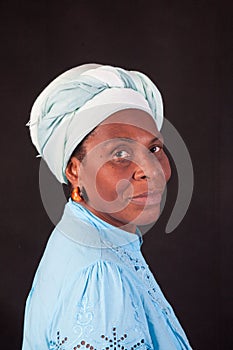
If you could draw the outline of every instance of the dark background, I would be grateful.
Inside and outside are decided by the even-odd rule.
[[[1,322],[0,348],[5,350],[20,349],[25,299],[30,287],[35,270],[53,226],[44,210],[40,197],[38,178],[39,160],[35,158],[36,152],[31,144],[25,124],[28,120],[31,106],[36,97],[49,81],[68,68],[87,62],[105,63],[145,72],[156,82],[162,92],[165,103],[165,115],[180,133],[188,148],[193,162],[195,186],[192,201],[186,216],[176,230],[169,234],[165,234],[165,228],[174,204],[177,187],[177,181],[175,169],[168,190],[168,204],[155,228],[144,237],[143,252],[150,266],[182,324],[194,349],[232,349],[232,302],[230,289],[232,285],[232,266],[231,259],[233,242],[231,220],[232,212],[232,129],[230,75],[230,65],[232,61],[231,28],[232,15],[230,2],[224,1],[113,1],[84,1],[74,0],[58,1],[0,1],[1,23],[1,63],[0,67],[1,115],[1,213],[0,228],[1,250],[0,254],[1,278],[0,300]]]

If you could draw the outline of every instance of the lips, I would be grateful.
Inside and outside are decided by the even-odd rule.
[[[135,203],[133,204],[144,205],[142,206],[149,205],[153,205],[160,204],[162,197],[162,195],[163,191],[157,190],[153,191],[151,191],[142,193],[137,195],[135,195],[129,198],[131,202]]]

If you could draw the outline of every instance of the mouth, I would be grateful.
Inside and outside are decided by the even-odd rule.
[[[151,191],[142,193],[137,195],[135,195],[129,198],[130,202],[134,203],[135,204],[144,206],[157,205],[161,203],[163,191],[157,190],[153,191]]]

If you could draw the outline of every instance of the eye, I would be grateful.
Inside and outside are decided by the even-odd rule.
[[[154,153],[158,153],[161,149],[162,150],[163,147],[162,146],[158,146],[157,145],[153,146],[151,149],[150,147],[150,152]]]
[[[123,150],[119,150],[121,151],[117,151],[113,156],[113,159],[125,159],[130,157],[130,155],[127,151]]]

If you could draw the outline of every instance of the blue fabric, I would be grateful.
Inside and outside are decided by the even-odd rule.
[[[38,132],[40,136],[38,139],[40,148],[40,153],[43,154],[43,150],[49,138],[56,128],[62,123],[62,119],[67,117],[71,112],[76,111],[88,101],[98,94],[105,90],[113,87],[126,88],[138,91],[147,100],[156,121],[162,116],[158,116],[157,107],[156,89],[154,85],[147,76],[139,72],[133,72],[127,71],[121,68],[115,68],[107,65],[105,69],[113,72],[118,75],[121,81],[121,86],[119,86],[119,82],[114,84],[108,84],[108,83],[87,75],[81,76],[75,79],[68,81],[63,81],[56,85],[54,87],[45,100],[42,106]]]
[[[63,217],[52,233],[34,279],[33,285],[27,300],[25,315],[23,350],[74,350],[88,348],[93,350],[112,349],[157,349],[162,350],[185,349],[191,349],[187,339],[171,307],[164,297],[158,285],[150,271],[140,251],[142,240],[139,232],[132,234],[114,227],[104,222],[76,203],[70,200],[66,205]]]
[[[32,141],[40,155],[46,162],[53,173],[61,183],[67,183],[65,172],[66,167],[71,155],[76,147],[85,137],[89,133],[102,122],[111,115],[121,110],[132,108],[140,109],[149,114],[154,120],[159,130],[161,129],[163,121],[163,106],[161,94],[153,82],[145,75],[139,72],[133,71],[129,71],[119,68],[110,66],[91,64],[85,64],[80,66],[73,68],[60,75],[45,88],[38,97],[33,105],[30,116],[30,120],[27,124],[30,129],[30,133]]]

